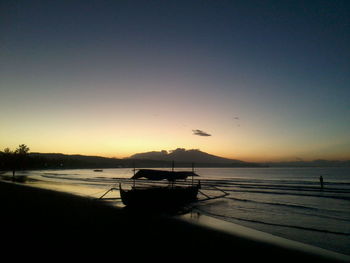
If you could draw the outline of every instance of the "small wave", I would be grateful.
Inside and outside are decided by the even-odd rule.
[[[296,192],[292,192],[288,191],[289,192],[273,191],[255,190],[241,190],[233,189],[229,191],[235,192],[252,193],[268,194],[281,195],[288,195],[299,196],[312,197],[331,198],[335,199],[346,200],[350,201],[350,196],[334,195],[309,194]]]
[[[258,220],[248,219],[230,216],[221,215],[206,211],[196,208],[205,214],[218,218],[220,218],[226,221],[230,221],[230,219],[232,219],[242,221],[259,224],[268,225],[273,226],[290,228],[302,230],[309,231],[324,233],[337,235],[346,236],[350,236],[350,233],[344,232],[333,231],[309,227],[298,226],[294,225],[280,224],[262,221]]]
[[[244,199],[231,197],[225,197],[228,199],[236,201],[253,203],[267,205],[283,207],[294,209],[301,209],[300,213],[295,210],[292,212],[310,216],[315,216],[319,218],[325,218],[332,219],[340,221],[350,222],[349,219],[341,218],[334,216],[330,216],[322,214],[323,213],[327,212],[328,213],[332,213],[333,211],[331,210],[322,208],[322,209],[311,207],[306,206],[289,204],[283,203],[269,202],[265,202],[253,200]],[[302,212],[301,211],[311,211],[316,212],[316,214],[312,214],[308,213],[306,214]]]
[[[62,179],[73,179],[75,178],[71,176],[79,176],[79,174],[73,174],[57,173],[50,173],[46,172],[42,174],[41,175],[41,176],[51,178],[51,177],[54,178],[59,177],[60,179],[64,178]]]
[[[275,185],[265,185],[261,184],[257,185],[251,184],[237,184],[236,187],[244,189],[258,189],[271,190],[292,191],[313,192],[317,192],[321,191],[327,193],[339,193],[350,194],[350,190],[345,188],[330,188],[330,187],[322,189],[321,190],[319,186],[295,186]]]
[[[219,179],[215,180],[201,179],[203,185],[209,184],[207,185],[213,184],[217,186],[225,187],[232,188],[230,187],[236,188],[251,189],[258,189],[281,190],[304,191],[320,191],[320,187],[319,182],[309,181],[302,181],[270,180],[238,179],[225,179],[227,180]],[[350,184],[346,182],[326,182],[325,185],[326,187],[321,191],[326,192],[346,193],[350,195]]]
[[[299,205],[287,204],[283,203],[269,202],[265,202],[252,200],[236,198],[232,197],[227,197],[225,198],[237,201],[247,202],[263,204],[278,206],[288,207],[289,208],[293,208],[309,210],[319,210],[319,209],[311,207],[303,206]]]

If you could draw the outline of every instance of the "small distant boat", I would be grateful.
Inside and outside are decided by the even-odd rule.
[[[129,206],[157,206],[166,207],[183,205],[197,200],[197,195],[201,186],[199,180],[197,184],[194,184],[193,177],[198,175],[193,172],[185,171],[170,171],[146,169],[141,169],[130,179],[134,179],[134,186],[129,190],[122,189],[121,184],[119,186],[121,199],[124,205]],[[164,186],[154,185],[140,186],[136,186],[135,180],[139,179],[144,178],[151,181],[168,180],[169,184]],[[189,177],[192,177],[191,184],[175,184],[177,180],[184,180]]]
[[[103,172],[103,170],[101,169],[95,169],[92,171],[97,172]]]

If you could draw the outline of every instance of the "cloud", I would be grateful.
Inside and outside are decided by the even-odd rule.
[[[193,135],[202,136],[211,136],[211,134],[209,134],[201,130],[197,129],[196,130],[192,130],[193,134]]]

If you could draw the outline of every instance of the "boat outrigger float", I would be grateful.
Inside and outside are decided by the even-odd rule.
[[[194,184],[193,177],[198,175],[193,172],[181,171],[166,171],[162,170],[140,169],[132,178],[134,183],[131,189],[125,190],[119,185],[121,199],[124,205],[129,206],[170,206],[184,205],[184,204],[196,201],[198,192],[201,186],[199,180],[197,184]],[[143,178],[154,181],[168,180],[169,184],[165,186],[163,185],[152,185],[136,186],[136,180]],[[186,180],[190,175],[192,178],[191,184],[174,185],[177,180]]]

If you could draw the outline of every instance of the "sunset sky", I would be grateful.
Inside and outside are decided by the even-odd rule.
[[[169,150],[177,148],[196,149],[224,157],[249,161],[263,161],[327,159],[350,159],[350,1],[257,1],[117,1],[0,1],[0,150],[9,147],[13,149],[25,142],[33,152],[55,152],[113,157],[126,157],[138,152]]]

